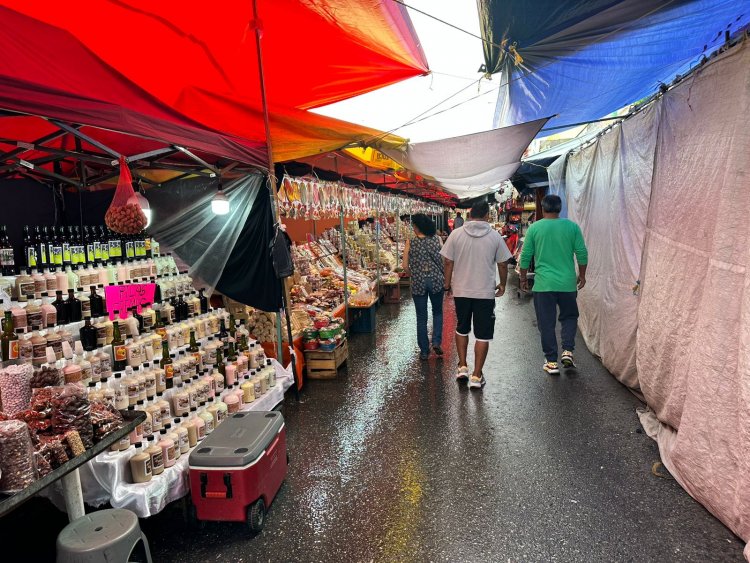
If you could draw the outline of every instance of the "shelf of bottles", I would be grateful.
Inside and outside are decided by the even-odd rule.
[[[47,386],[79,384],[87,388],[89,400],[107,403],[119,410],[145,410],[147,419],[113,448],[136,461],[131,461],[133,479],[144,482],[160,472],[209,433],[227,416],[262,398],[276,386],[276,371],[260,345],[252,339],[244,323],[221,309],[211,309],[203,290],[196,291],[187,272],[179,272],[171,255],[160,256],[158,243],[146,236],[123,239],[101,228],[83,229],[81,248],[76,230],[65,240],[54,230],[45,237],[42,229],[27,229],[27,268],[17,274],[3,276],[0,304],[3,308],[1,345],[3,368],[17,364],[32,365],[35,374],[44,371]],[[108,315],[103,289],[108,285],[145,282],[155,283],[154,302]],[[14,390],[13,396],[30,396],[31,389]],[[50,239],[56,247],[49,251]],[[147,465],[151,473],[143,474]]]

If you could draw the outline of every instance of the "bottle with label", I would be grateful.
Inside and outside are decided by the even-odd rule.
[[[169,468],[175,464],[176,458],[175,444],[173,440],[168,437],[168,432],[171,428],[171,424],[167,424],[160,432],[160,439],[157,445],[161,448],[164,461],[165,468]]]
[[[226,324],[223,316],[220,321],[219,339],[222,343],[224,350],[226,350],[229,342],[230,337],[229,333],[226,328]]]
[[[115,311],[115,320],[113,323],[113,338],[112,342],[113,352],[113,371],[123,371],[127,365],[127,351],[124,340],[121,335],[119,322],[118,321],[119,311]]]
[[[100,356],[96,353],[92,353],[87,354],[87,359],[90,363],[91,367],[91,380],[95,383],[99,383],[102,379],[102,365]]]
[[[164,470],[164,462],[163,451],[161,447],[157,445],[155,436],[151,436],[147,438],[148,446],[144,452],[150,455],[152,468],[152,475],[160,475]]]
[[[41,312],[42,314],[42,321],[41,325],[44,327],[54,326],[57,321],[57,311],[56,307],[52,305],[51,299],[46,292],[42,296]]]
[[[0,264],[3,276],[10,276],[15,275],[16,271],[14,250],[7,234],[7,229],[4,224],[0,229]]]
[[[200,288],[198,297],[200,304],[200,314],[208,314],[208,298],[204,294],[206,288]]]
[[[18,338],[13,327],[13,322],[12,313],[6,310],[4,314],[3,325],[3,332],[0,341],[2,352],[2,361],[13,361],[19,359],[19,345]]]
[[[175,427],[174,432],[177,436],[178,440],[178,447],[181,455],[188,453],[189,449],[189,438],[187,429],[184,426],[181,421],[181,418],[175,418]]]
[[[47,362],[47,342],[45,337],[40,334],[38,326],[32,326],[33,331],[30,339],[32,347],[32,361],[34,365],[39,366]]]
[[[169,355],[169,346],[167,341],[162,342],[162,357],[159,365],[164,372],[166,384],[166,388],[169,389],[173,388],[174,384],[174,355]]]
[[[24,226],[23,233],[24,259],[25,258],[26,267],[30,269],[32,268],[36,268],[38,264],[36,248],[33,235],[28,225]]]
[[[41,299],[35,299],[29,301],[25,311],[26,313],[26,325],[31,328],[38,327],[42,327],[42,320]]]
[[[31,270],[26,270],[26,273],[22,273],[16,277],[14,289],[14,297],[20,302],[26,302],[29,298],[33,299],[35,295],[35,284],[31,274]]]
[[[37,267],[44,268],[49,266],[47,254],[47,244],[46,237],[43,236],[39,226],[35,226],[35,232],[34,241],[37,254]]]
[[[92,317],[99,317],[105,314],[104,306],[104,301],[102,297],[96,293],[96,285],[90,285],[90,293],[88,299],[90,304],[91,314]]]
[[[53,264],[55,268],[62,268],[64,263],[62,243],[64,226],[58,229],[52,228],[51,234],[52,238],[52,256],[50,260],[51,264]]]
[[[26,309],[19,305],[15,305],[10,309],[12,316],[13,328],[14,330],[25,329],[28,325],[26,313]]]
[[[46,285],[46,293],[54,293],[57,289],[57,278],[56,274],[54,270],[47,270],[44,274]]]
[[[84,351],[80,341],[76,341],[75,343],[76,363],[81,367],[81,380],[84,385],[87,385],[92,379],[92,367],[90,362],[88,361],[86,352]]]
[[[187,430],[188,436],[188,444],[189,448],[196,447],[198,440],[198,434],[197,427],[195,423],[196,413],[197,410],[194,406],[191,410],[190,418],[184,423],[183,422],[183,427]]]
[[[130,458],[129,463],[132,475],[133,483],[142,483],[149,482],[152,478],[153,473],[152,466],[152,458],[150,454],[143,450],[143,445],[140,441],[135,443],[135,454]]]
[[[81,304],[81,311],[82,317],[91,316],[91,304],[88,296],[84,293],[82,289],[79,289],[77,296]]]

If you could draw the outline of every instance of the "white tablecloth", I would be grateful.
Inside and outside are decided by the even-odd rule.
[[[100,506],[109,502],[113,508],[122,508],[130,510],[143,518],[153,515],[161,511],[169,503],[189,494],[188,467],[189,453],[182,455],[172,467],[166,468],[162,474],[155,476],[147,483],[131,483],[131,476],[128,459],[133,455],[133,450],[126,452],[104,452],[91,460],[79,469],[84,502],[92,506]],[[252,403],[243,406],[243,410],[270,411],[283,401],[285,391],[292,386],[292,373],[273,359],[277,377],[277,384],[265,395]],[[57,488],[48,488],[48,495],[59,508],[64,506],[60,492]]]

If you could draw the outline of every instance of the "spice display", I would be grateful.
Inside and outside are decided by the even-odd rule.
[[[28,486],[36,479],[37,475],[34,460],[34,450],[29,429],[25,422],[16,420],[0,421],[0,491],[5,493],[18,491]]]
[[[13,416],[18,412],[29,408],[31,396],[31,380],[33,373],[33,366],[26,364],[22,365],[12,365],[0,370],[0,395],[2,399],[3,412],[9,416]]]

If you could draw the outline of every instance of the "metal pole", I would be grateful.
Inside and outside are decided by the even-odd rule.
[[[376,216],[375,222],[376,230],[376,261],[377,275],[376,279],[377,283],[377,299],[379,302],[380,296],[380,281],[381,277],[380,264],[380,233],[381,229],[380,218],[380,214],[379,209],[376,209],[375,217]]]
[[[274,164],[272,141],[263,63],[260,21],[258,14],[257,0],[253,0],[253,12],[259,75],[259,79],[268,159],[268,170],[273,211],[275,222],[279,223],[280,217],[277,203],[277,189]],[[287,330],[289,342],[289,350],[296,398],[299,400],[299,387],[297,379],[296,364],[291,327],[290,312],[291,299],[286,287],[286,282],[282,281],[282,292],[284,309],[287,321]],[[277,318],[278,360],[283,364],[283,339],[281,330],[281,311],[278,311]]]
[[[345,227],[345,221],[343,205],[342,204],[340,211],[340,235],[341,239],[340,242],[343,267],[344,298],[345,312],[345,324],[348,330],[348,294],[347,261]]]

